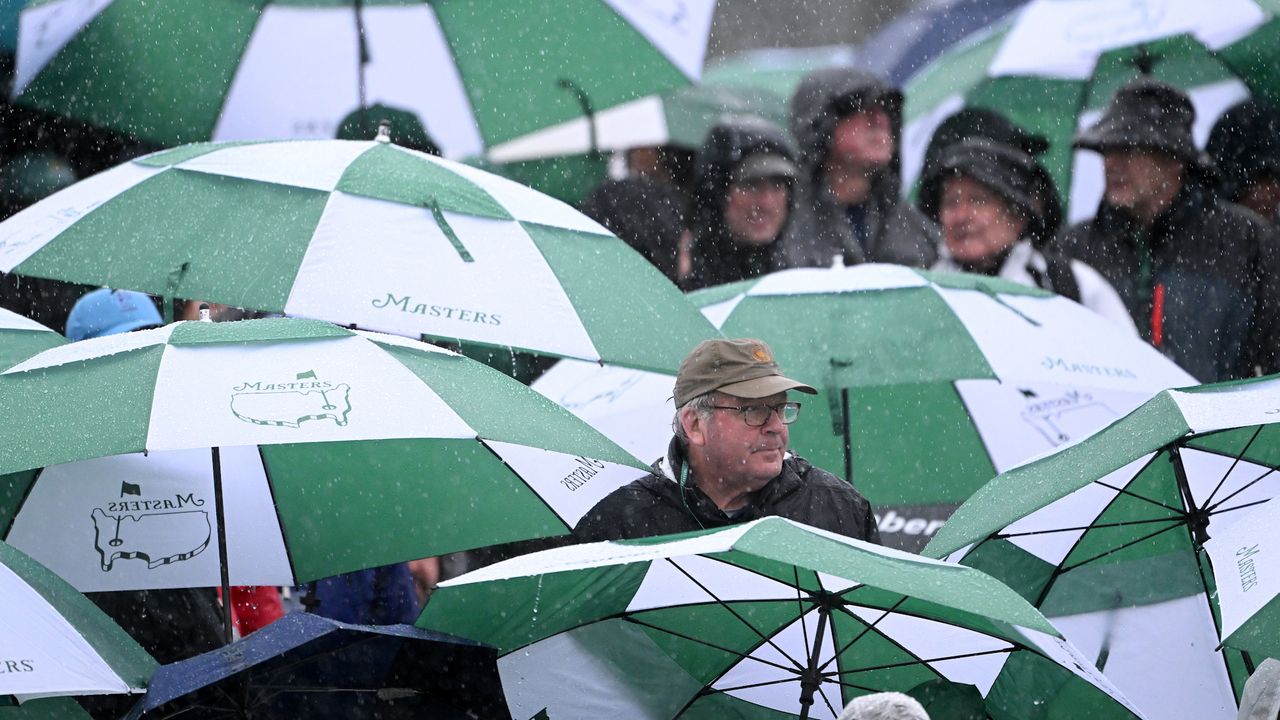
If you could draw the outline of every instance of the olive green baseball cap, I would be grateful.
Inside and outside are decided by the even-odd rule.
[[[812,394],[818,393],[815,388],[784,376],[781,371],[769,346],[761,340],[744,338],[706,340],[698,344],[683,361],[677,374],[674,392],[675,407],[680,407],[700,396],[713,391],[750,399],[767,397],[790,389]]]

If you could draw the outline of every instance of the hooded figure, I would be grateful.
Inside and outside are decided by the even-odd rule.
[[[1205,151],[1212,157],[1220,174],[1220,190],[1226,199],[1240,204],[1275,222],[1280,210],[1280,109],[1260,100],[1252,99],[1236,105],[1223,114],[1211,131]]]
[[[865,262],[887,262],[926,268],[936,261],[939,231],[912,205],[900,201],[900,164],[899,147],[902,123],[902,94],[874,76],[850,68],[827,68],[810,73],[800,84],[792,98],[790,112],[792,134],[800,148],[801,177],[797,185],[797,212],[784,239],[784,262],[789,266],[830,266],[834,261],[847,265]],[[847,156],[845,144],[859,140],[850,123],[867,119],[876,130],[880,124],[887,125],[889,147],[883,163],[867,169],[866,178],[849,178],[855,183],[867,182],[865,197],[855,202],[842,202],[832,183],[842,181],[837,160]]]
[[[1017,148],[982,138],[972,138],[953,144],[941,152],[920,187],[920,208],[930,219],[940,223],[944,240],[939,259],[931,269],[942,271],[963,271],[1001,277],[1021,284],[1045,289],[1073,300],[1137,334],[1135,326],[1117,293],[1095,270],[1078,261],[1073,261],[1053,250],[1041,249],[1046,236],[1045,205],[1041,195],[1043,170],[1031,156]]]
[[[1280,239],[1261,216],[1220,198],[1215,189],[1211,163],[1195,148],[1191,130],[1196,113],[1187,96],[1176,88],[1145,76],[1121,86],[1097,123],[1078,134],[1075,146],[1099,152],[1104,158],[1105,192],[1095,217],[1071,227],[1057,240],[1058,249],[1098,270],[1119,293],[1142,336],[1203,383],[1241,378],[1280,371]]]
[[[694,194],[692,273],[681,285],[688,290],[752,278],[783,268],[780,256],[780,243],[795,208],[796,153],[783,131],[768,121],[754,116],[730,116],[720,120],[709,132],[699,155]],[[735,193],[753,196],[736,200]],[[786,192],[785,199],[775,193]]]

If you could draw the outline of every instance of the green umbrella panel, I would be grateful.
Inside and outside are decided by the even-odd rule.
[[[1212,601],[1218,588],[1204,551],[1205,542],[1233,526],[1247,510],[1280,495],[1280,379],[1265,378],[1254,381],[1217,384],[1161,393],[1125,417],[1072,446],[1001,474],[976,492],[939,531],[925,552],[933,557],[945,555],[1000,578],[1038,607],[1145,712],[1152,716],[1234,717],[1236,697],[1254,661],[1231,650],[1217,650],[1221,620]]]
[[[43,350],[66,343],[66,339],[52,330],[16,313],[0,307],[0,369],[6,368]]]
[[[1068,717],[1138,717],[1096,672],[1024,601],[987,575],[862,543],[776,517],[726,529],[646,540],[576,546],[516,558],[442,583],[417,623],[423,627],[461,634],[498,647],[505,694],[513,717],[780,718],[836,718],[849,700],[866,693],[936,686],[939,681],[973,688],[984,697],[988,715],[996,720]]]
[[[144,0],[109,0],[88,5],[72,0],[33,1],[21,15],[14,88],[15,102],[165,146],[197,141],[304,137],[333,138],[343,116],[376,102],[410,110],[420,117],[432,139],[450,157],[461,157],[548,125],[691,82],[700,75],[715,0],[649,6],[614,0],[464,0],[442,3],[419,0],[172,0],[157,6]]]

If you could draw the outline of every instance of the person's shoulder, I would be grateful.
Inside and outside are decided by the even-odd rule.
[[[839,495],[861,496],[849,482],[830,472],[814,465],[804,458],[793,454],[784,462],[784,466],[801,480],[812,490],[826,491]]]

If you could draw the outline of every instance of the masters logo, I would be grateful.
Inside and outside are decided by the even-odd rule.
[[[331,420],[341,427],[348,425],[348,416],[352,409],[349,401],[350,385],[338,384],[318,379],[314,370],[297,373],[294,380],[282,382],[248,381],[234,387],[231,402],[231,412],[239,419],[253,424],[297,428],[307,421]]]
[[[180,493],[159,497],[146,497],[140,484],[121,482],[119,499],[107,502],[91,511],[91,517],[94,524],[95,549],[99,555],[102,571],[110,572],[118,560],[141,560],[151,569],[191,559],[208,547],[212,532],[208,511],[200,509],[206,505],[206,500],[193,493]]]

